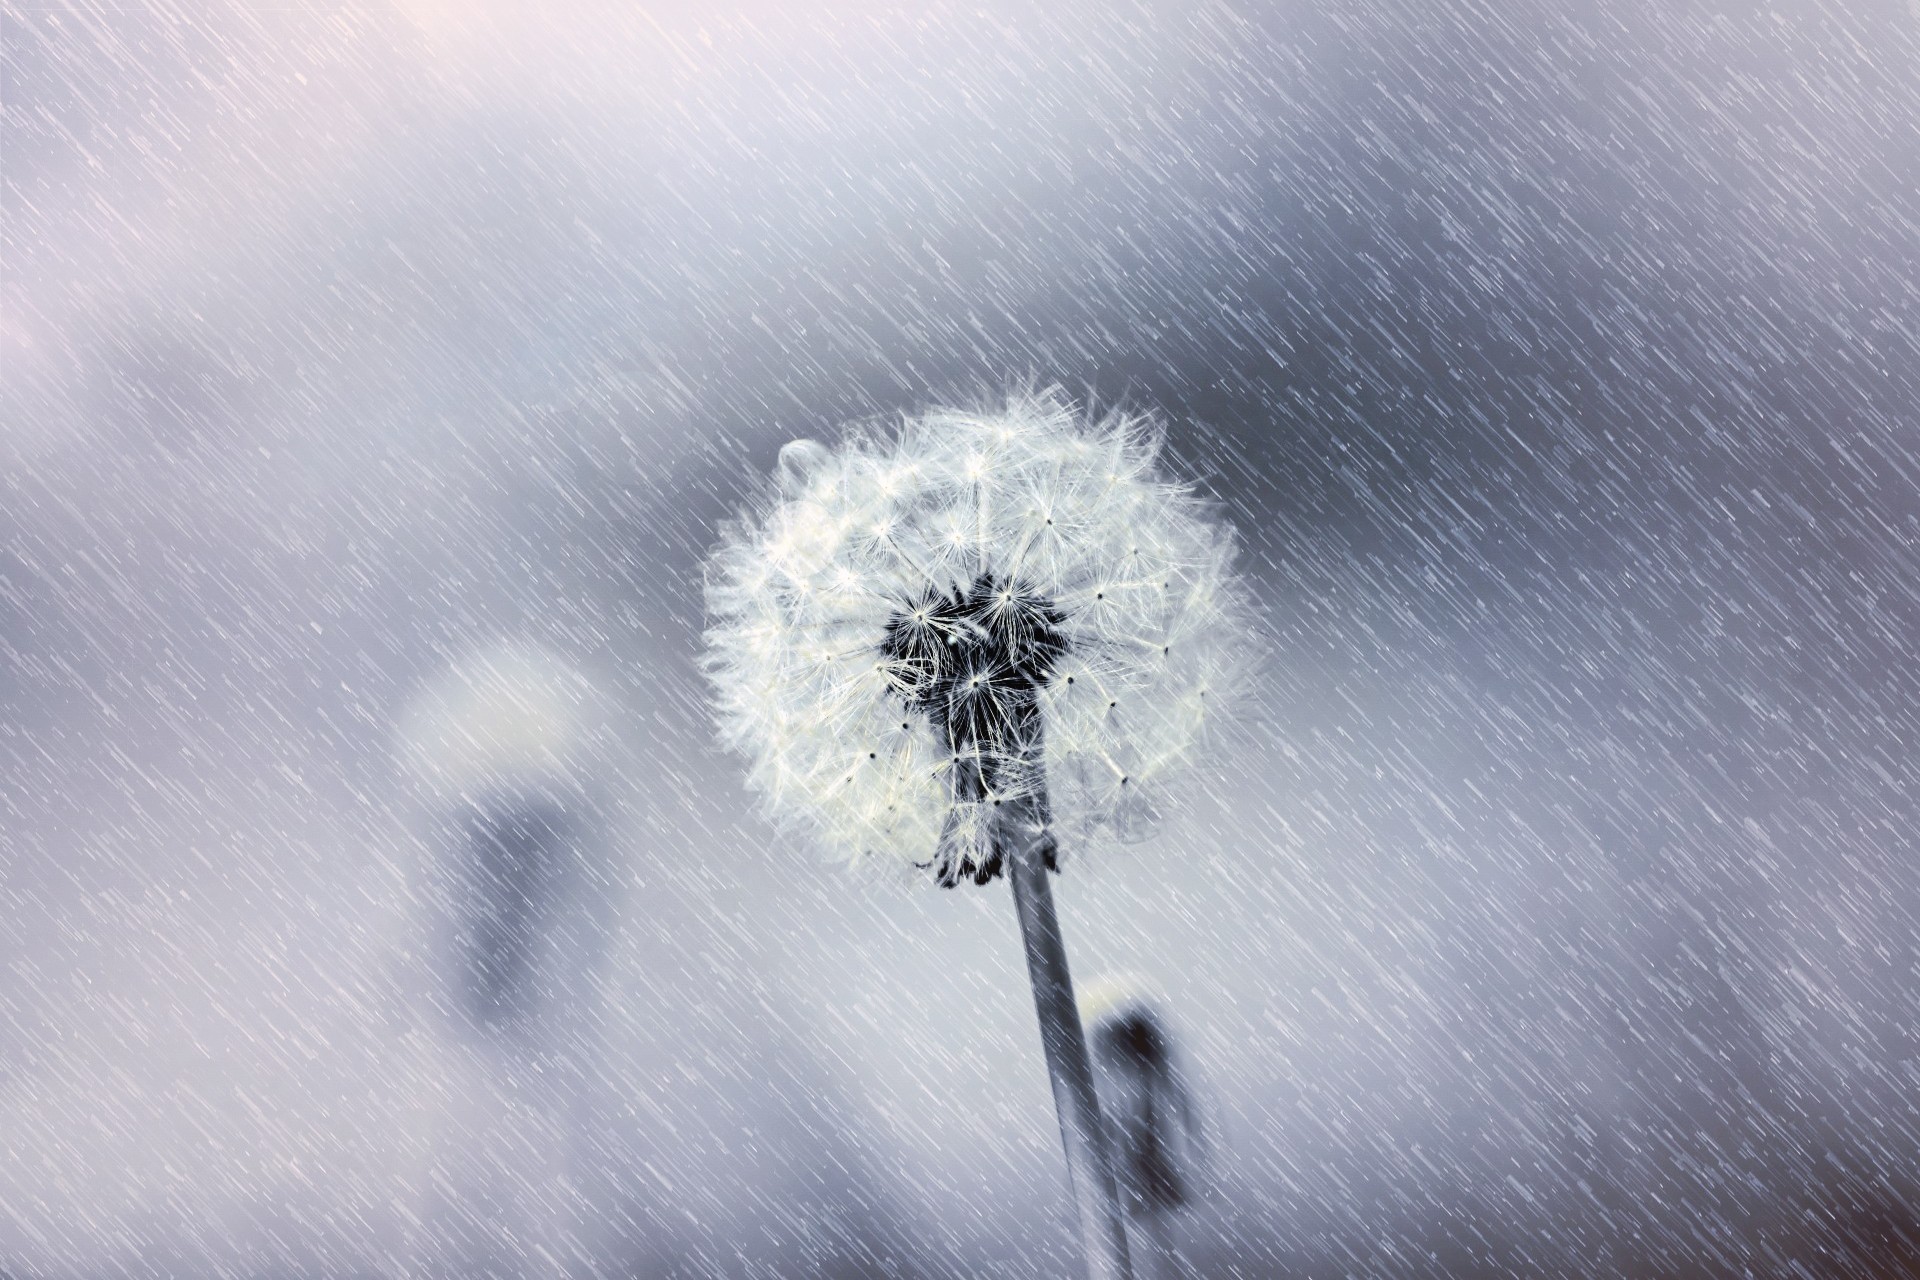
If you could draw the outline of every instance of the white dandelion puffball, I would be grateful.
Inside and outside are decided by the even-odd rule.
[[[1191,765],[1247,666],[1252,646],[1249,613],[1232,569],[1232,533],[1204,517],[1200,500],[1155,472],[1161,433],[1149,419],[1119,413],[1089,422],[1056,393],[1012,397],[1000,412],[937,411],[888,431],[854,430],[835,449],[807,440],[786,445],[771,494],[726,531],[708,569],[709,669],[723,737],[750,760],[749,779],[777,815],[807,826],[824,846],[851,859],[890,858],[933,869],[940,883],[987,882],[1000,872],[1003,823],[1024,822],[1048,835],[1140,834],[1167,803],[1170,784]]]

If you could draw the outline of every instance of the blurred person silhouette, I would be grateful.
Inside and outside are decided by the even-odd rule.
[[[596,1071],[602,958],[615,897],[602,788],[614,743],[606,702],[590,680],[554,655],[529,644],[499,643],[468,653],[426,684],[401,718],[400,750],[425,811],[429,853],[415,887],[425,936],[420,974],[435,1022],[420,1044],[443,1091],[422,1177],[418,1258],[428,1272],[567,1275],[578,1249],[582,1209],[571,1152]]]
[[[1202,1120],[1178,1039],[1165,1010],[1165,999],[1142,978],[1122,973],[1090,982],[1081,1002],[1104,1120],[1109,1130],[1122,1199],[1135,1243],[1134,1264],[1142,1280],[1165,1280],[1187,1274],[1174,1240],[1174,1220],[1192,1207],[1202,1192],[1208,1159]]]

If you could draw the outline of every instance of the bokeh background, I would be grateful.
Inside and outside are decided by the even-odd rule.
[[[1058,887],[1076,970],[1144,972],[1169,993],[1216,1125],[1215,1186],[1179,1233],[1199,1276],[1888,1276],[1920,1274],[1920,889],[1914,865],[1920,674],[1920,14],[1905,0],[1280,0],[1267,6],[1176,3],[174,5],[0,5],[0,178],[0,1274],[51,1277],[1071,1275],[1065,1176],[1006,890],[950,893],[847,875],[774,833],[711,740],[698,670],[701,556],[784,440],[1034,380],[1165,415],[1174,464],[1227,504],[1275,644],[1241,744],[1155,839],[1082,853]],[[570,893],[595,937],[558,957],[552,1018],[517,1039],[457,1025],[434,994],[447,962],[422,890],[463,847],[395,752],[406,709],[451,663],[501,643],[551,653],[602,691],[611,731],[585,836],[600,858]]]

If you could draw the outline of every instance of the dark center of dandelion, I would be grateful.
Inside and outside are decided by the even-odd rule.
[[[978,803],[1038,797],[1041,733],[1038,695],[1069,646],[1059,627],[1063,618],[1050,601],[1013,582],[982,573],[963,593],[930,592],[890,618],[880,647],[910,713],[924,713],[950,754],[953,801]],[[945,836],[933,864],[940,884],[950,888],[965,877],[983,885],[1002,872],[1003,854],[996,839],[987,853],[950,847]]]

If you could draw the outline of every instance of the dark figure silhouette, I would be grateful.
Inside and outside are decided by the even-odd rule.
[[[1116,1142],[1116,1170],[1132,1213],[1174,1210],[1190,1202],[1193,1192],[1182,1148],[1190,1142],[1194,1119],[1187,1094],[1177,1077],[1166,1035],[1156,1019],[1142,1011],[1128,1011],[1124,1016],[1096,1027],[1092,1048],[1097,1060],[1106,1068],[1111,1086],[1102,1102]]]
[[[543,993],[538,989],[539,961],[565,893],[569,869],[576,861],[574,824],[562,807],[550,800],[521,798],[498,800],[475,806],[462,825],[462,852],[465,857],[454,884],[456,982],[464,1011],[482,1026],[497,1027],[517,1021],[542,1003]]]
[[[1174,1219],[1199,1198],[1204,1154],[1201,1126],[1173,1034],[1161,1014],[1156,1000],[1135,989],[1101,997],[1096,983],[1087,1030],[1099,1088],[1103,1120],[1109,1132],[1117,1180],[1134,1242],[1134,1261],[1142,1280],[1160,1280],[1185,1274],[1173,1237]]]

